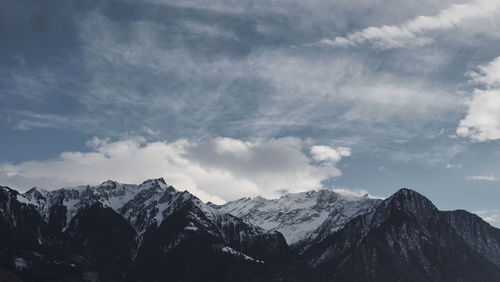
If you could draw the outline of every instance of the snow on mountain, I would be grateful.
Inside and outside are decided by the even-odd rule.
[[[215,223],[217,230],[210,230],[225,236],[227,232],[222,231],[239,223],[240,219],[213,208],[186,191],[181,192],[166,183],[163,178],[146,180],[141,184],[123,184],[109,180],[95,186],[81,186],[48,191],[43,189],[33,188],[22,194],[17,195],[17,200],[23,203],[34,205],[47,222],[53,208],[61,207],[66,208],[64,229],[81,208],[98,202],[106,207],[110,207],[126,219],[140,235],[151,225],[159,226],[164,218],[176,211],[185,201],[191,201],[211,222]],[[249,226],[245,236],[252,236],[266,232],[257,226]],[[207,231],[211,229],[206,221],[192,215],[194,220],[206,225]]]
[[[62,229],[66,228],[71,220],[81,208],[97,202],[114,210],[125,218],[140,235],[151,225],[159,226],[165,217],[171,214],[185,201],[192,201],[206,216],[211,221],[215,223],[221,234],[228,233],[220,231],[227,229],[240,218],[248,222],[256,230],[247,230],[252,236],[267,231],[277,231],[283,234],[288,244],[298,246],[316,238],[324,236],[343,227],[345,223],[356,216],[372,209],[380,200],[372,199],[367,196],[354,196],[328,190],[324,190],[287,194],[278,199],[266,199],[261,197],[247,198],[229,202],[221,206],[206,204],[188,192],[178,191],[161,178],[146,181],[139,185],[131,184],[123,184],[108,180],[96,186],[82,186],[66,188],[51,191],[35,188],[17,196],[18,201],[36,206],[44,219],[48,222],[52,209],[61,207],[65,209]]]
[[[375,207],[381,201],[377,199],[372,199],[367,196],[356,196],[339,193],[329,190],[320,190],[307,192],[286,194],[278,199],[266,199],[261,197],[249,198],[244,198],[234,201],[232,201],[220,206],[212,205],[221,211],[232,214],[267,230],[272,230],[281,232],[284,236],[288,244],[298,246],[323,234],[333,232],[343,227],[346,222],[360,214],[365,213]]]
[[[131,184],[123,184],[108,180],[96,186],[82,186],[66,188],[50,191],[37,188],[33,188],[26,192],[17,196],[19,202],[35,205],[45,220],[49,219],[51,207],[60,206],[66,208],[66,227],[76,214],[80,208],[94,203],[99,202],[104,206],[109,207],[125,217],[137,231],[142,231],[149,225],[154,223],[158,225],[162,222],[163,218],[175,210],[178,203],[190,197],[194,197],[186,191],[182,192],[176,190],[171,186],[167,185],[163,178],[159,178],[146,181],[139,185]],[[198,200],[197,202],[202,209],[211,209]]]
[[[250,277],[252,281],[294,281],[332,281],[381,281],[468,281],[473,282],[500,281],[500,230],[492,227],[477,216],[464,211],[441,212],[428,199],[413,190],[401,189],[384,201],[327,190],[282,195],[280,199],[246,198],[220,205],[206,204],[186,191],[181,192],[166,184],[163,179],[152,179],[136,186],[109,181],[96,186],[82,186],[51,191],[34,188],[22,194],[7,187],[0,187],[0,247],[1,267],[27,277],[27,281],[39,281],[40,273],[46,271],[47,282],[73,271],[74,275],[84,276],[90,268],[105,281],[114,276],[118,282],[128,275],[130,281],[144,280],[153,281],[193,281],[190,270],[194,266],[200,274],[194,280],[203,280],[215,266],[217,274],[234,269],[229,281],[240,280],[234,277]],[[263,275],[264,279],[254,279],[256,273]],[[294,251],[286,244],[285,239],[291,244]],[[233,276],[240,272],[242,276]]]
[[[146,193],[145,191],[157,191],[159,194],[169,186],[161,178],[155,180],[149,180],[139,185],[123,184],[108,180],[97,186],[82,186],[67,188],[62,188],[57,190],[49,191],[37,188],[33,188],[17,197],[19,201],[35,205],[46,221],[49,219],[51,208],[58,206],[66,208],[66,222],[65,226],[69,225],[70,220],[74,217],[80,208],[98,202],[119,212],[124,205]]]

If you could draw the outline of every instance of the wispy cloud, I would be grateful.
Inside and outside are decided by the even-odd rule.
[[[478,19],[488,19],[495,13],[497,13],[500,7],[500,2],[493,0],[476,0],[468,3],[452,5],[448,8],[441,11],[435,16],[419,16],[400,25],[371,26],[357,32],[351,33],[344,37],[337,37],[333,39],[324,39],[318,42],[321,44],[333,47],[346,47],[369,43],[377,48],[384,49],[388,49],[413,46],[419,46],[427,44],[434,40],[430,37],[426,37],[425,34],[433,31],[453,29],[460,26],[466,21]]]
[[[447,163],[445,167],[448,169],[461,168],[462,168],[462,165],[461,164],[457,164]]]
[[[500,180],[495,176],[493,175],[478,175],[476,176],[470,176],[466,177],[467,180],[472,181],[484,181],[495,182]]]
[[[267,111],[271,113],[277,110],[276,106],[283,105],[283,113],[289,112],[298,114],[297,118],[288,116],[285,120],[296,120],[303,121],[317,117],[325,112],[338,114],[337,118],[350,121],[364,121],[370,123],[390,120],[395,117],[415,119],[439,118],[447,112],[456,110],[462,101],[453,93],[428,85],[412,78],[402,78],[383,71],[374,72],[366,65],[356,57],[333,57],[329,58],[287,57],[277,55],[259,58],[260,73],[268,79],[277,92],[274,98],[279,104],[273,103],[274,110]],[[302,107],[291,106],[300,102]],[[335,111],[331,111],[334,106],[339,106]],[[298,111],[304,112],[302,116]]]
[[[143,132],[149,135],[154,136],[161,134],[159,130],[154,130],[151,128],[146,126],[145,125],[142,129]]]
[[[9,111],[10,115],[16,117],[13,128],[17,130],[28,130],[44,128],[69,128],[77,126],[77,127],[94,122],[91,118],[87,117],[80,117],[77,119],[54,114],[43,114],[27,111]]]

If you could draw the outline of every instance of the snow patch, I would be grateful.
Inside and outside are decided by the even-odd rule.
[[[223,252],[231,254],[235,256],[237,256],[249,261],[253,261],[259,263],[264,263],[264,261],[255,259],[245,254],[235,250],[228,246],[223,246],[221,249]]]
[[[28,268],[28,264],[26,260],[24,258],[20,257],[14,259],[14,263],[17,271],[21,271]]]

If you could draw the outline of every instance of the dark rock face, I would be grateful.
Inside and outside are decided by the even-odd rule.
[[[500,281],[500,230],[489,225],[477,216],[465,211],[441,212],[425,197],[409,189],[402,189],[384,201],[362,200],[340,202],[337,196],[332,196],[335,206],[324,202],[323,206],[329,208],[329,217],[310,232],[314,234],[299,251],[288,246],[282,234],[276,231],[267,231],[230,214],[222,212],[216,205],[207,205],[186,191],[181,192],[166,184],[163,179],[145,181],[142,185],[125,185],[110,181],[95,187],[84,186],[51,192],[32,189],[23,194],[6,187],[0,187],[0,281],[298,281],[373,282],[384,281],[479,282]],[[311,193],[304,193],[307,199],[299,199],[302,194],[289,196],[295,202],[304,203],[311,200]],[[307,213],[301,211],[296,213],[304,227]],[[287,222],[294,222],[289,217],[296,212],[284,210]],[[273,201],[260,201],[269,204]],[[315,203],[314,208],[321,210]]]
[[[127,272],[132,265],[132,259],[136,248],[135,231],[123,218],[113,210],[98,203],[82,208],[75,217],[73,217],[68,227],[63,234],[66,235],[69,246],[69,256],[75,258],[91,272],[96,271],[101,279],[105,281],[117,281],[125,279]]]
[[[484,221],[478,216],[463,210],[458,210],[456,211],[452,211],[442,212],[442,217],[469,246],[500,267],[500,230],[493,227]]]
[[[151,226],[145,233],[142,245],[135,261],[135,267],[130,276],[130,281],[279,281],[284,276],[276,277],[271,268],[272,262],[264,263],[258,259],[270,258],[288,260],[288,257],[279,257],[283,253],[287,254],[288,249],[281,234],[265,236],[259,235],[247,241],[232,241],[228,244],[222,233],[218,234],[216,224],[207,229],[205,224],[210,222],[196,206],[188,203],[165,219],[159,227]],[[267,249],[265,247],[275,245],[277,240],[281,246]],[[289,273],[289,281],[296,280]],[[251,248],[246,247],[251,244]]]
[[[321,275],[321,281],[457,281],[497,281],[500,277],[500,268],[465,241],[447,221],[443,220],[442,213],[436,209],[428,199],[411,190],[403,189],[384,201],[371,213],[360,216],[350,222],[341,230],[323,240],[307,251],[304,255],[316,268]]]

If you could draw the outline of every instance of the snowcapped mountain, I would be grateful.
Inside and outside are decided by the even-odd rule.
[[[166,206],[170,207],[170,211],[175,208],[175,200],[172,196],[181,197],[184,195],[187,197],[187,193],[179,193],[167,185],[163,179],[155,179],[146,181],[140,185],[122,184],[109,180],[97,186],[82,186],[67,188],[63,188],[52,191],[47,191],[43,189],[34,188],[22,194],[17,195],[17,200],[23,203],[34,205],[38,210],[44,219],[48,221],[53,210],[57,208],[63,208],[65,212],[63,227],[67,227],[71,220],[81,208],[96,203],[101,203],[104,207],[109,207],[121,214],[139,231],[154,223],[158,225],[161,223],[163,212],[169,213],[165,209]],[[167,198],[173,203],[165,203]],[[138,219],[142,214],[144,218]]]
[[[96,186],[83,186],[50,191],[34,188],[22,194],[7,187],[0,188],[0,238],[0,254],[5,260],[0,267],[20,272],[25,279],[32,280],[33,270],[48,275],[47,280],[52,281],[49,273],[68,272],[86,281],[83,276],[88,275],[96,277],[95,281],[106,279],[119,280],[140,276],[145,272],[152,276],[145,281],[162,281],[164,267],[154,267],[152,261],[163,261],[171,266],[183,260],[186,265],[195,257],[212,257],[222,275],[242,275],[251,269],[260,268],[262,275],[273,276],[265,270],[279,257],[292,257],[281,233],[267,231],[247,223],[241,219],[214,209],[186,191],[181,192],[166,184],[163,179],[152,179],[138,185],[119,184],[110,180]],[[202,263],[190,267],[202,273],[207,271]],[[220,270],[226,264],[233,265],[236,270]],[[179,282],[186,278],[182,272],[171,272],[177,273]],[[193,245],[200,245],[204,248],[191,249]],[[241,267],[240,264],[259,266]],[[45,280],[39,274],[37,280]],[[23,238],[19,243],[16,238]]]
[[[343,227],[348,221],[357,216],[369,212],[382,200],[369,198],[367,195],[359,197],[351,195],[347,195],[328,190],[320,190],[298,193],[285,194],[278,199],[266,199],[261,197],[249,198],[244,198],[234,201],[229,202],[221,206],[214,206],[217,210],[242,218],[253,224],[261,227],[267,230],[279,231],[284,235],[289,245],[296,247],[306,247],[308,242],[317,238],[336,231]]]
[[[204,203],[187,191],[178,191],[171,186],[167,185],[163,178],[148,180],[139,185],[129,184],[122,184],[109,180],[95,186],[81,186],[50,191],[34,188],[22,194],[18,194],[16,198],[19,202],[35,206],[47,223],[57,208],[65,210],[64,220],[62,224],[63,230],[68,226],[71,220],[82,208],[97,203],[110,208],[124,217],[140,235],[151,225],[159,226],[165,218],[178,209],[184,202],[189,201],[202,211],[204,215],[223,229],[225,225],[241,220],[217,210]],[[258,227],[252,226],[252,233],[264,232]]]
[[[186,191],[178,191],[160,178],[146,181],[138,185],[121,184],[110,180],[96,186],[82,186],[51,191],[34,188],[22,194],[10,188],[0,186],[0,281],[118,281],[328,281],[343,282],[354,281],[387,282],[406,281],[413,282],[428,281],[451,282],[462,281],[481,282],[500,281],[500,231],[467,211],[439,211],[427,198],[410,189],[401,189],[385,200],[353,196],[326,190],[287,194],[278,199],[245,198],[220,205],[206,204]]]

